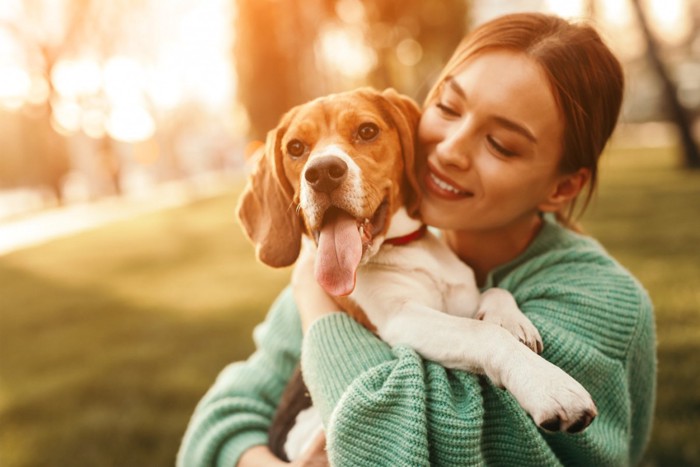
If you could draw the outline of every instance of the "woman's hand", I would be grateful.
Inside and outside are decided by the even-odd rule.
[[[266,445],[258,445],[260,446],[255,446],[249,449],[242,454],[236,466],[237,467],[282,467],[289,466],[290,464],[276,457]]]
[[[282,467],[286,466],[299,467],[328,467],[329,465],[326,449],[326,442],[325,435],[322,431],[314,440],[306,451],[303,452],[299,458],[289,463],[277,458],[270,450],[268,446],[262,445],[253,447],[244,452],[238,462],[237,467]]]
[[[303,452],[300,457],[292,462],[291,465],[297,467],[327,467],[330,465],[328,459],[326,449],[326,442],[325,433],[321,432],[314,440],[306,451]]]
[[[340,308],[318,283],[314,276],[315,251],[307,246],[304,246],[296,263],[292,275],[291,282],[295,299],[301,318],[303,332],[306,333],[311,324],[321,317],[340,310]]]

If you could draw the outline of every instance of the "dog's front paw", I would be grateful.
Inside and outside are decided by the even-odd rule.
[[[522,343],[538,354],[542,352],[543,348],[542,339],[539,332],[532,322],[518,309],[513,310],[509,308],[488,309],[482,308],[477,312],[475,318],[501,326]]]
[[[518,306],[513,296],[506,290],[498,288],[490,288],[482,294],[475,318],[481,320],[500,326],[505,329],[512,335],[536,353],[541,353],[543,349],[542,339],[539,332],[532,322],[525,316]]]
[[[598,414],[595,404],[586,390],[576,383],[578,387],[571,386],[548,390],[543,392],[541,401],[533,411],[532,416],[537,425],[547,431],[565,431],[569,433],[578,433],[588,427]]]
[[[587,390],[579,383],[564,371],[545,360],[533,354],[528,354],[532,357],[525,364],[514,370],[507,388],[530,415],[538,426],[548,431],[565,431],[571,433],[577,433],[588,427],[598,413],[595,404]]]

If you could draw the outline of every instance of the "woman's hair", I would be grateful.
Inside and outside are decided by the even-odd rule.
[[[586,198],[581,213],[588,204],[597,184],[598,160],[616,124],[621,106],[624,84],[623,68],[608,47],[604,44],[596,30],[589,25],[572,23],[559,17],[536,13],[523,13],[503,16],[483,24],[469,33],[461,42],[426,98],[426,105],[431,104],[438,96],[443,82],[468,59],[485,52],[505,49],[522,53],[539,64],[548,79],[551,90],[564,119],[564,128],[560,171],[571,174],[581,168],[589,168],[591,176]],[[575,205],[575,199],[564,213],[556,213],[559,220],[570,227]]]

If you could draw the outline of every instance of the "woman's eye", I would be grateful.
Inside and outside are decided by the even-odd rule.
[[[292,139],[294,140],[289,141],[286,146],[288,154],[292,157],[296,158],[300,157],[305,153],[306,149],[306,145],[301,141],[297,139]]]
[[[358,135],[362,140],[366,141],[370,141],[374,139],[378,135],[379,131],[379,127],[374,123],[370,122],[367,122],[360,125],[358,129]]]
[[[511,157],[517,155],[516,152],[509,149],[498,143],[496,139],[491,136],[487,136],[487,140],[490,146],[497,152],[502,155],[507,157]]]
[[[453,117],[458,117],[459,113],[451,107],[447,105],[440,102],[439,101],[436,105],[436,107],[444,114]]]

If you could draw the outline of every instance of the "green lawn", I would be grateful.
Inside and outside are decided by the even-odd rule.
[[[656,418],[651,445],[647,456],[650,465],[700,465],[700,365],[700,171],[679,171],[673,161],[680,160],[679,156],[657,149],[616,150],[604,164],[600,195],[585,219],[585,228],[595,236],[629,269],[634,272],[649,291],[656,308],[659,366]]]
[[[193,406],[226,363],[246,356],[252,349],[251,331],[288,277],[288,271],[273,271],[255,263],[251,246],[244,240],[234,220],[235,188],[231,194],[177,209],[144,216],[12,254],[0,258],[0,466],[170,466]],[[674,156],[663,150],[617,151],[605,162],[601,190],[584,221],[585,228],[599,238],[648,288],[657,307],[660,376],[656,425],[647,458],[650,465],[700,465],[700,450],[696,441],[700,427],[700,207],[700,174],[677,170],[671,162]]]
[[[288,271],[274,271],[255,263],[251,246],[245,241],[234,219],[235,193],[182,208],[141,217],[0,258],[0,466],[173,466],[175,452],[193,406],[226,363],[247,357],[252,347],[252,327],[261,320],[272,297],[286,284]]]

